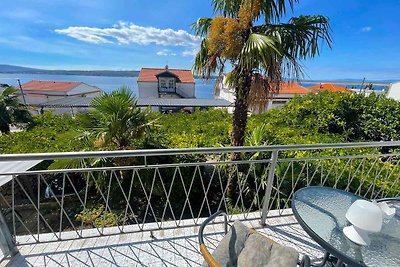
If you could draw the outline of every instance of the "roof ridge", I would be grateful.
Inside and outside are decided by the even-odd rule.
[[[150,68],[144,67],[140,69],[145,69],[160,70],[167,70],[165,71],[172,70],[187,71],[193,71],[190,69],[182,69],[168,68],[169,69],[161,68]]]
[[[51,80],[32,80],[26,83],[33,82],[53,82],[55,83],[57,82],[61,83],[59,82],[66,83],[85,83],[81,81],[67,81]]]

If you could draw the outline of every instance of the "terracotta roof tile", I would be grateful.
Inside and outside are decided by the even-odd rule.
[[[168,71],[176,75],[180,79],[182,83],[195,83],[193,73],[189,70],[174,69],[156,68],[142,68],[139,74],[138,81],[139,82],[156,82],[158,81],[156,75],[166,71]]]
[[[26,91],[68,91],[72,89],[81,84],[83,83],[81,82],[71,82],[51,81],[37,80],[33,80],[29,82],[22,85],[22,89]]]
[[[348,92],[352,91],[348,89],[347,88],[336,85],[332,83],[321,83],[321,84],[313,86],[308,88],[310,91],[314,91],[314,92],[318,91],[322,91],[339,92]]]
[[[306,94],[308,93],[308,89],[302,86],[297,83],[293,82],[282,82],[281,85],[281,87],[279,91],[280,94]]]

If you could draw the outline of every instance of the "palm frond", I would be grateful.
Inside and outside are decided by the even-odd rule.
[[[197,36],[201,36],[204,37],[208,35],[211,25],[212,20],[214,20],[211,18],[204,17],[200,18],[195,22],[191,24],[191,27],[194,32]]]
[[[193,70],[194,74],[198,75],[203,79],[208,79],[212,76],[216,74],[222,74],[224,69],[224,61],[218,54],[210,55],[209,48],[209,42],[208,38],[204,38],[201,43],[200,49],[198,53],[196,54],[195,58],[195,62],[193,66]]]
[[[294,7],[294,4],[299,2],[299,0],[261,0],[261,7],[260,16],[263,16],[266,23],[274,22],[277,21],[286,14],[288,10],[292,11]]]
[[[261,32],[268,35],[279,33],[281,37],[283,46],[283,50],[293,58],[302,59],[312,58],[320,53],[320,46],[325,44],[331,49],[332,42],[331,31],[328,18],[320,15],[314,15],[312,16],[300,16],[291,18],[288,23],[274,24],[268,24],[256,27],[255,28],[255,32]]]
[[[212,4],[215,12],[225,16],[236,18],[239,12],[240,6],[246,2],[252,2],[252,4],[256,4],[253,2],[259,1],[261,8],[255,19],[259,19],[260,17],[264,17],[265,22],[267,23],[279,20],[283,16],[290,10],[293,10],[295,2],[296,4],[300,0],[213,0]]]
[[[288,23],[272,24],[267,24],[255,27],[252,29],[256,32],[280,37],[282,46],[282,74],[287,78],[293,78],[298,79],[303,75],[302,66],[300,65],[300,61],[305,59],[312,58],[319,54],[321,46],[325,44],[331,49],[332,41],[331,32],[328,18],[320,15],[315,15],[313,16],[303,16],[291,18]]]
[[[223,16],[232,17],[236,18],[239,11],[242,0],[213,0],[212,3],[214,9],[214,13],[215,12],[222,14]]]
[[[275,36],[268,36],[264,34],[258,33],[251,33],[244,46],[239,56],[239,60],[238,65],[243,68],[250,70],[259,69],[264,69],[268,68],[273,61],[278,57],[282,56],[280,39]]]
[[[6,87],[1,93],[1,96],[4,97],[9,97],[17,91],[17,89],[11,86],[10,87]]]
[[[120,149],[129,147],[135,139],[141,138],[149,126],[148,114],[147,110],[142,111],[142,109],[136,105],[137,101],[132,92],[129,88],[123,87],[118,90],[108,93],[104,93],[100,96],[93,99],[92,105],[94,109],[85,114],[82,120],[84,128],[86,129],[85,134],[81,136],[84,140],[88,139],[98,147],[115,146]]]

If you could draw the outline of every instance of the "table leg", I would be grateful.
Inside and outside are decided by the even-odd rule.
[[[339,259],[338,260],[335,266],[336,267],[340,267],[344,266],[343,263],[343,261]]]
[[[322,262],[315,262],[311,264],[311,266],[318,267],[323,267],[326,263],[330,255],[330,253],[329,252],[325,252],[324,256],[321,261]]]

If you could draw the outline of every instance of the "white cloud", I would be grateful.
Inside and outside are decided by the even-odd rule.
[[[108,28],[84,27],[79,26],[75,27],[70,27],[63,29],[56,29],[55,32],[66,35],[84,42],[92,43],[96,44],[107,43],[129,44],[148,45],[152,44],[164,46],[179,46],[192,47],[199,46],[201,39],[183,30],[163,29],[152,27],[146,27],[127,22],[120,22],[113,26]]]
[[[162,50],[157,52],[156,54],[159,56],[167,56],[169,54],[169,50],[165,49]]]
[[[360,30],[363,32],[369,32],[373,29],[372,28],[371,26],[368,26],[364,27]]]
[[[187,57],[194,57],[197,53],[199,49],[200,48],[196,47],[190,50],[186,50],[182,52],[182,56]]]
[[[159,51],[156,54],[159,56],[176,56],[177,54],[168,49],[163,49]]]

